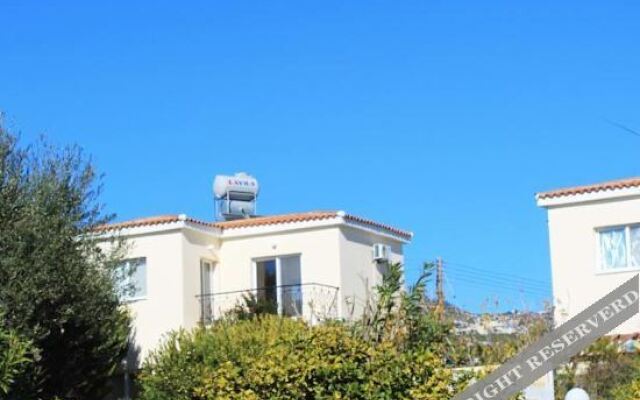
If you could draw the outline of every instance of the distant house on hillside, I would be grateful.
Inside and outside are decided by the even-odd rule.
[[[568,188],[539,193],[536,197],[538,206],[548,209],[548,223],[555,315],[557,325],[569,319],[617,286],[640,272],[640,177]],[[613,331],[614,334],[634,334],[640,332],[640,316],[637,315]]]

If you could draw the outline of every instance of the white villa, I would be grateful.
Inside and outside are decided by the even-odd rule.
[[[245,295],[251,293],[258,299],[269,303],[282,315],[303,318],[312,323],[327,318],[350,318],[359,314],[372,286],[380,282],[385,262],[403,262],[403,245],[411,241],[412,233],[340,211],[321,211],[269,216],[253,217],[215,222],[202,221],[183,215],[169,215],[132,220],[104,226],[99,233],[105,237],[118,234],[129,242],[130,250],[124,268],[136,266],[127,283],[135,288],[126,298],[134,317],[134,341],[141,359],[159,343],[165,333],[180,328],[191,328],[201,322],[208,323],[242,302]]]
[[[640,272],[640,177],[537,193],[537,205],[548,210],[548,221],[553,290],[556,323],[561,324],[581,311],[619,285]],[[637,315],[613,331],[611,334],[632,335],[640,332],[640,316]]]

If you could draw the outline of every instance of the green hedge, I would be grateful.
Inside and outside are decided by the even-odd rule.
[[[450,371],[445,368],[441,358],[424,349],[400,349],[397,345],[387,341],[376,343],[361,340],[352,330],[341,324],[310,326],[300,321],[275,317],[264,317],[251,320],[218,322],[211,327],[173,333],[158,350],[147,358],[140,379],[144,400],[219,399],[413,399],[443,400],[450,399],[457,386]]]
[[[637,379],[627,385],[614,389],[613,394],[613,400],[635,400],[640,399],[640,379]]]

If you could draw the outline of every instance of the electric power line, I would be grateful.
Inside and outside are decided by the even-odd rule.
[[[471,280],[482,282],[486,282],[503,287],[505,286],[512,287],[516,287],[529,290],[530,291],[541,292],[545,293],[550,291],[550,288],[538,287],[534,286],[530,286],[523,282],[517,282],[508,280],[504,280],[498,276],[493,276],[473,275],[466,272],[456,271],[450,269],[446,272],[455,277],[459,277]]]
[[[482,279],[501,284],[508,285],[514,285],[540,291],[549,291],[549,285],[535,284],[537,283],[530,282],[525,279],[516,279],[506,276],[501,275],[501,273],[497,272],[489,274],[479,274],[476,272],[472,272],[465,270],[461,270],[454,268],[448,268],[451,273],[472,279]]]
[[[517,293],[519,301],[523,303],[523,309],[527,309],[526,300],[524,296],[525,294],[529,297],[530,296],[540,296],[535,294],[523,293],[519,291]],[[510,304],[514,304],[515,302],[512,295],[507,295],[500,298],[500,303],[509,305]],[[450,284],[451,280],[445,273],[444,275],[445,279],[445,283],[450,287],[451,291],[454,291],[453,286]],[[476,287],[480,287],[486,290],[486,284],[481,284],[475,285],[470,285]],[[497,293],[493,292],[492,294],[496,300]],[[511,291],[506,291],[509,293],[514,293]],[[455,299],[456,297],[454,294],[453,298]],[[488,296],[485,300],[489,300]]]
[[[484,277],[478,277],[474,278],[462,275],[451,274],[451,271],[445,272],[445,276],[449,276],[453,282],[458,281],[480,288],[490,288],[496,290],[524,293],[535,296],[548,296],[550,295],[549,291],[546,291],[513,285],[502,284],[501,282],[496,282]]]
[[[484,280],[476,280],[465,277],[448,274],[449,279],[460,286],[467,287],[471,286],[489,291],[503,291],[523,293],[532,296],[547,297],[551,296],[549,292],[539,291],[528,288],[511,285],[503,285],[498,283],[494,283]]]
[[[445,264],[461,269],[466,269],[475,272],[492,275],[498,273],[494,270],[490,270],[485,268],[481,268],[465,264],[447,261]],[[499,274],[503,276],[512,278],[516,280],[523,280],[533,284],[541,285],[546,287],[549,286],[549,281],[541,280],[533,278],[528,278],[514,274],[500,271]]]
[[[630,134],[635,136],[640,137],[640,132],[637,131],[626,126],[622,124],[605,118],[604,120],[611,125],[616,127]]]

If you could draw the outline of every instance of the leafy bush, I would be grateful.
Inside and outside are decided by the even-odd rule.
[[[433,305],[426,297],[426,286],[432,275],[434,267],[433,263],[425,263],[421,274],[415,283],[404,291],[403,268],[401,264],[396,263],[388,265],[381,284],[375,287],[374,292],[368,300],[362,316],[355,321],[353,328],[356,334],[364,340],[372,343],[390,341],[396,344],[399,348],[408,350],[427,348],[432,351],[440,353],[447,352],[447,339],[452,331],[452,324],[446,321],[442,321],[437,318]]]
[[[29,342],[22,338],[14,332],[0,328],[0,398],[4,398],[9,394],[11,387],[15,381],[16,377],[20,375],[31,361],[29,357],[30,346]]]
[[[636,400],[640,399],[640,377],[627,384],[617,388],[612,391],[612,400]]]
[[[445,343],[451,327],[435,319],[424,294],[431,268],[428,264],[418,282],[407,291],[402,290],[402,266],[395,264],[389,266],[388,272],[370,300],[362,317],[353,323],[334,322],[312,327],[299,320],[285,319],[271,315],[250,298],[246,299],[246,305],[228,319],[216,322],[212,326],[172,333],[164,344],[147,358],[140,379],[144,400],[217,399],[416,399],[447,400],[466,382],[467,376],[456,378],[444,362]]]
[[[255,294],[250,292],[243,295],[242,297],[242,301],[225,314],[225,318],[232,320],[243,320],[250,319],[264,315],[276,315],[278,312],[277,304],[272,300],[260,298]]]
[[[567,391],[574,387],[584,388],[594,399],[621,400],[640,399],[637,391],[640,387],[640,361],[637,354],[631,354],[621,351],[620,345],[613,337],[604,337],[597,340],[583,351],[575,356],[566,364],[555,373],[555,387],[556,399],[563,399]]]
[[[451,398],[456,386],[451,372],[445,368],[441,358],[426,350],[402,351],[390,340],[374,344],[359,339],[348,326],[337,324],[310,326],[301,321],[270,316],[248,320],[219,322],[210,327],[200,327],[190,332],[182,331],[173,333],[163,345],[146,360],[141,377],[144,400],[217,399],[331,399],[345,398],[354,399],[416,399],[443,400]]]

